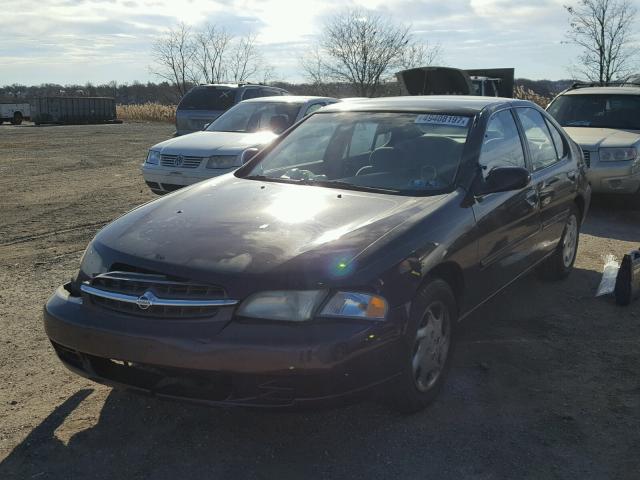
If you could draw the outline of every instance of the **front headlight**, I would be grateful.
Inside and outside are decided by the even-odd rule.
[[[307,321],[312,319],[317,309],[327,297],[327,290],[314,290],[310,291],[270,291],[257,293],[251,296],[240,305],[238,312],[239,316],[272,320],[295,321]],[[323,317],[384,320],[388,311],[388,305],[385,299],[377,295],[355,292],[336,292],[328,301],[318,316]]]
[[[146,163],[156,165],[158,165],[160,160],[160,156],[161,156],[159,151],[155,151],[151,150],[148,153],[147,160],[146,158]]]
[[[218,155],[209,157],[205,168],[214,169],[227,169],[240,166],[240,160],[239,155]]]
[[[385,299],[377,295],[354,292],[337,292],[325,306],[321,312],[321,316],[334,317],[357,318],[376,320],[385,320],[388,309],[388,305]]]
[[[637,152],[636,148],[631,147],[627,148],[599,148],[599,157],[600,161],[608,162],[619,161],[625,161],[634,160],[637,156]]]
[[[246,317],[274,320],[297,321],[306,321],[311,319],[315,309],[326,296],[326,291],[322,290],[313,290],[309,291],[268,291],[255,294],[246,299],[241,305],[238,310],[238,315]]]
[[[91,242],[86,249],[82,256],[80,264],[80,273],[86,278],[91,278],[99,274],[105,273],[107,270],[107,265],[99,253],[95,249],[93,242]]]

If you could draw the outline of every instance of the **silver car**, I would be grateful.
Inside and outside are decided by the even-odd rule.
[[[288,91],[275,87],[253,84],[209,84],[195,86],[184,95],[179,104],[176,111],[176,136],[187,134],[202,130],[203,126],[213,121],[225,111],[241,101],[254,98],[288,95]]]
[[[259,98],[243,101],[231,108],[219,117],[202,131],[167,140],[151,147],[142,168],[144,179],[151,190],[158,194],[163,194],[203,180],[234,171],[251,157],[256,151],[272,142],[279,134],[304,117],[326,105],[337,102],[336,98],[303,96],[280,96]]]
[[[625,84],[617,86],[599,86],[576,84],[574,86],[557,96],[547,108],[548,112],[559,122],[574,141],[583,149],[585,161],[588,167],[588,177],[594,192],[629,194],[640,193],[640,84]]]

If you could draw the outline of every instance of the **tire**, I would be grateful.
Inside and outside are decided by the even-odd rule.
[[[11,122],[14,125],[19,125],[22,123],[23,119],[23,117],[21,113],[19,112],[15,112],[13,116],[13,118]]]
[[[541,275],[544,280],[557,281],[567,278],[573,269],[577,253],[579,243],[580,223],[580,213],[577,206],[573,205],[567,218],[561,239],[553,254],[543,262],[540,268]]]
[[[422,287],[417,293],[412,302],[409,324],[407,329],[403,371],[396,381],[391,384],[387,396],[388,402],[393,409],[401,413],[410,414],[418,412],[426,408],[437,396],[442,387],[449,369],[455,343],[455,330],[458,314],[456,299],[450,285],[442,279],[434,278]]]

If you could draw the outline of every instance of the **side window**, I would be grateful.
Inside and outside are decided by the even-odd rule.
[[[244,100],[261,97],[260,96],[260,89],[256,88],[248,88],[250,89],[246,89],[243,95],[242,99]]]
[[[514,118],[509,110],[504,110],[493,115],[488,124],[483,143],[479,161],[484,177],[494,168],[498,167],[509,166],[526,167],[525,158],[522,144]]]
[[[562,136],[556,127],[547,120],[546,122],[549,129],[551,133],[556,150],[558,159],[563,159],[566,155],[566,145],[564,141]]]
[[[279,95],[278,91],[272,89],[266,88],[261,88],[258,96],[263,97],[271,96],[275,96]]]
[[[309,115],[326,105],[322,104],[324,103],[316,103],[311,105],[307,108],[307,109],[304,115],[305,116]]]
[[[541,114],[532,108],[518,108],[516,111],[524,129],[530,151],[533,170],[537,171],[556,163],[558,160],[555,148],[546,123]]]
[[[374,137],[377,130],[378,124],[376,123],[360,122],[355,125],[349,147],[348,157],[354,157],[371,151],[374,141]]]

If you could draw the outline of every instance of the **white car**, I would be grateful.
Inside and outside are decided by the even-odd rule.
[[[336,98],[301,96],[278,96],[257,98],[243,101],[228,110],[210,124],[202,131],[167,140],[151,147],[146,160],[142,167],[143,176],[150,189],[157,194],[163,194],[203,180],[234,171],[251,157],[256,151],[272,142],[282,132],[306,116],[326,105],[338,102]]]
[[[600,86],[589,84],[576,84],[556,97],[546,110],[555,118],[569,135],[583,150],[585,161],[588,167],[587,176],[594,192],[599,193],[640,194],[640,84],[627,82],[619,85]]]

